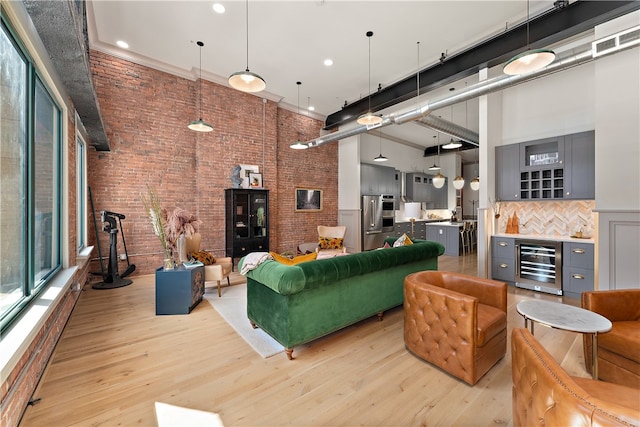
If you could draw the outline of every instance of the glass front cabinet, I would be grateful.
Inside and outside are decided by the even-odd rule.
[[[234,258],[240,258],[251,252],[269,252],[268,190],[236,189],[225,189],[225,214],[226,256]]]

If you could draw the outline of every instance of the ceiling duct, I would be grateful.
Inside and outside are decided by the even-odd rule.
[[[424,118],[434,111],[440,109],[484,95],[508,88],[546,75],[573,67],[593,60],[592,49],[580,53],[560,58],[548,66],[538,71],[522,75],[503,75],[477,83],[459,91],[454,94],[431,101],[383,116],[383,121],[379,125],[371,126],[360,125],[349,129],[328,134],[307,142],[309,148],[360,134],[376,128],[383,127],[393,124],[398,125],[419,120],[421,124],[426,125]],[[425,121],[435,123],[435,119]]]
[[[437,131],[462,140],[476,147],[479,145],[479,134],[462,126],[433,115],[427,115],[416,120],[415,122],[420,125],[433,129]]]

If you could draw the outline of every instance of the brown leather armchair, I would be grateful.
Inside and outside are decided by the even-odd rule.
[[[507,285],[502,282],[457,273],[437,271],[423,271],[408,275],[404,282],[404,339],[407,349],[415,355],[435,365],[469,384],[473,385],[506,354],[507,336]]]
[[[636,388],[640,388],[640,289],[626,289],[622,290],[610,290],[583,292],[581,300],[582,307],[606,317],[613,323],[611,331],[598,335],[598,346],[597,350],[598,360],[598,377],[602,380]],[[591,373],[592,361],[592,340],[586,335],[583,340],[585,363],[587,370]]]
[[[514,328],[511,335],[512,379],[512,406],[514,426],[636,426],[640,425],[640,390],[624,386],[586,378],[572,377],[560,366],[539,342],[524,328]]]

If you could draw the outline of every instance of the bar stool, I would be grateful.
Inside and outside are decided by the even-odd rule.
[[[463,221],[463,227],[460,228],[460,239],[462,250],[462,254],[464,255],[471,250],[470,239],[470,221]]]

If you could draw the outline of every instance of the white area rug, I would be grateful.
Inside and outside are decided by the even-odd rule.
[[[258,353],[265,358],[271,357],[284,351],[284,347],[262,330],[252,328],[246,314],[247,310],[246,283],[222,288],[222,297],[218,297],[217,289],[209,289],[204,295],[204,299],[211,304],[214,308],[237,333]]]
[[[160,402],[155,402],[155,409],[157,422],[159,427],[182,427],[186,426],[193,427],[222,427],[224,426],[218,414],[209,412],[175,406]]]

